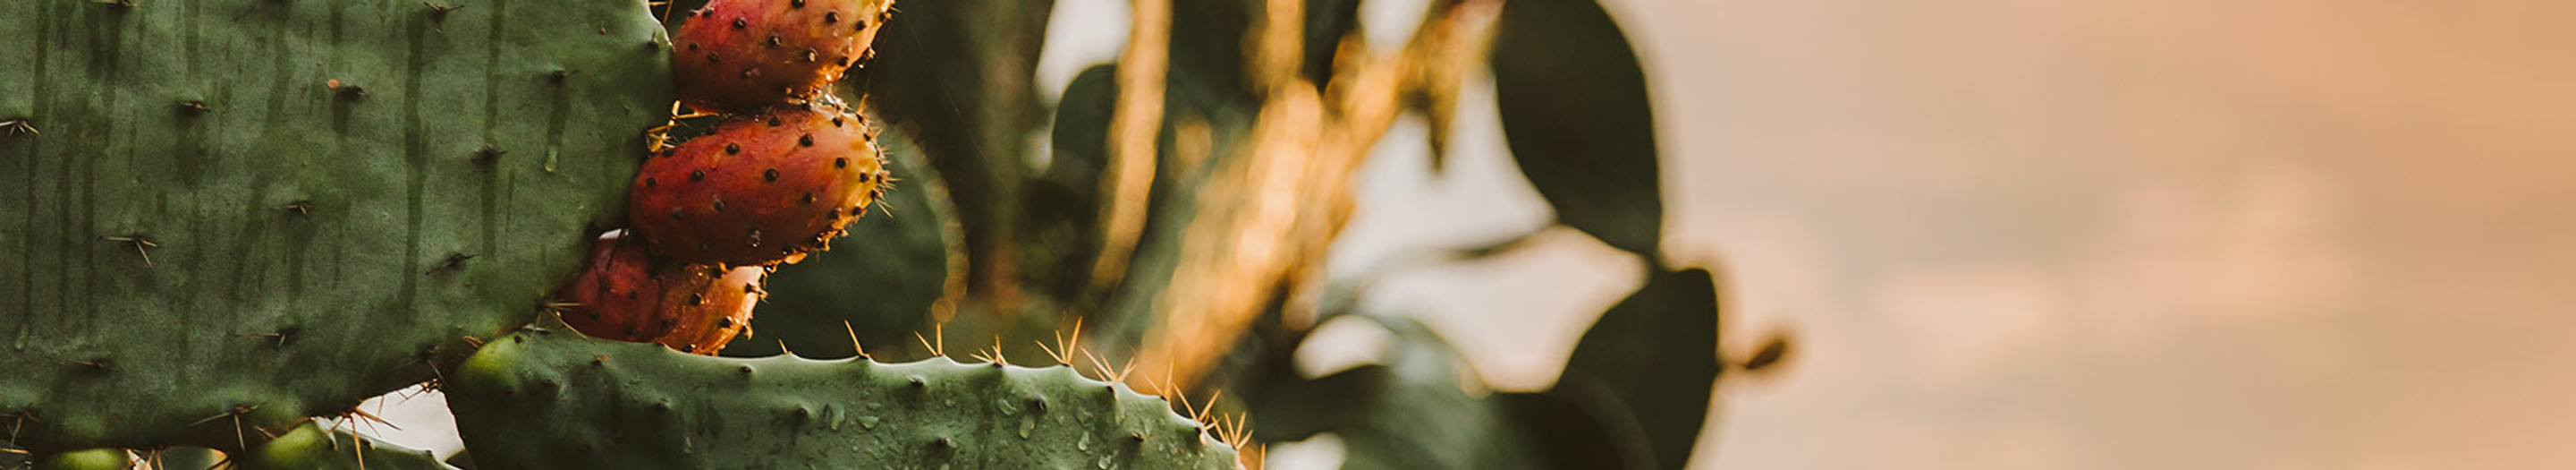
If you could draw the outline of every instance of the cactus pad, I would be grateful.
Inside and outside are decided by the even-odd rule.
[[[243,470],[286,469],[309,470],[451,470],[455,468],[440,461],[429,451],[389,444],[346,431],[327,430],[308,423],[246,453],[236,461],[234,467]]]
[[[1172,412],[1164,400],[1084,377],[1065,367],[1038,368],[958,363],[942,358],[892,365],[863,359],[821,361],[785,356],[755,359],[716,358],[687,355],[653,345],[591,339],[567,332],[530,330],[487,345],[451,375],[448,394],[462,434],[480,468],[1233,468],[1236,451],[1201,432],[1196,423]]]
[[[0,203],[0,333],[0,424],[12,427],[15,443],[41,452],[97,447],[192,445],[237,449],[304,418],[348,410],[361,400],[433,377],[432,364],[461,360],[469,336],[489,336],[524,323],[579,262],[592,233],[623,218],[623,196],[645,150],[640,133],[663,120],[672,101],[668,41],[643,2],[591,0],[432,0],[13,0],[0,2],[0,105]]]

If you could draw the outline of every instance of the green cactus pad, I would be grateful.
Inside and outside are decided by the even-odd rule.
[[[0,425],[12,426],[16,444],[36,450],[187,445],[234,449],[304,418],[348,410],[361,400],[433,377],[430,364],[461,360],[468,336],[489,336],[526,322],[556,284],[578,265],[592,230],[622,219],[624,194],[644,148],[640,134],[666,117],[671,97],[668,42],[642,2],[594,0],[334,0],[0,0],[0,122],[0,277]]]
[[[131,454],[121,449],[86,449],[77,451],[56,453],[35,457],[32,461],[32,468],[47,470],[127,470],[133,468],[133,458]]]
[[[388,444],[350,432],[326,430],[308,423],[248,452],[235,462],[235,468],[246,470],[285,469],[310,470],[451,470],[455,468],[440,461],[429,451]]]
[[[589,339],[567,331],[530,331],[488,344],[450,376],[448,396],[462,435],[479,468],[1235,468],[1236,451],[1202,433],[1195,423],[1172,412],[1164,400],[1084,377],[1065,367],[1038,368],[958,363],[943,358],[895,365],[860,359],[821,361],[786,356],[746,359],[691,356],[652,345]]]

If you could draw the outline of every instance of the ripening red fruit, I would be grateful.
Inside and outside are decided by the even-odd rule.
[[[775,105],[804,100],[843,75],[847,69],[866,59],[868,47],[889,11],[891,0],[713,0],[691,14],[674,34],[677,82],[681,100],[697,111],[728,113],[748,112]]]
[[[652,251],[680,263],[741,266],[793,263],[807,253],[828,249],[828,241],[844,233],[843,226],[867,212],[887,178],[879,152],[858,116],[848,114],[836,105],[826,103],[729,118],[711,132],[647,160],[636,179],[629,200],[630,226]]]
[[[672,348],[694,354],[713,355],[748,328],[754,306],[766,293],[761,288],[766,272],[766,268],[747,266],[728,269],[707,265],[692,265],[665,272],[663,281],[668,293],[664,301],[665,317],[671,321],[666,332],[653,340]]]
[[[667,331],[668,327],[662,326],[658,313],[663,296],[662,287],[644,247],[612,232],[596,241],[584,270],[560,290],[557,297],[567,304],[559,315],[572,327],[590,336],[625,341],[649,341]]]
[[[752,305],[766,292],[759,289],[766,271],[753,266],[728,270],[706,265],[658,266],[639,244],[614,232],[597,240],[585,269],[556,294],[563,303],[559,316],[576,330],[593,337],[632,342],[658,342],[685,352],[712,355],[749,323]]]

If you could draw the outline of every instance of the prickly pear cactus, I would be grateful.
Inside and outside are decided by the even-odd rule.
[[[1196,423],[1172,412],[1163,400],[1081,376],[1069,368],[962,364],[943,358],[897,365],[862,359],[820,361],[784,356],[759,359],[715,358],[687,355],[649,344],[609,342],[556,331],[530,331],[489,344],[451,375],[447,392],[463,438],[480,468],[1235,468],[1236,451],[1201,432]]]
[[[234,460],[233,468],[244,470],[290,469],[301,470],[451,470],[455,468],[440,461],[429,451],[388,444],[344,430],[330,430],[308,423],[282,435],[270,442],[244,453]]]
[[[237,449],[306,417],[346,411],[362,399],[433,377],[431,364],[461,359],[469,341],[523,324],[579,262],[591,234],[623,217],[623,195],[645,150],[639,134],[665,117],[672,98],[668,43],[643,2],[602,0],[336,0],[0,0],[0,124],[0,260],[0,396],[0,415],[18,444],[38,451],[184,444]]]
[[[133,457],[128,452],[120,449],[88,449],[79,451],[56,453],[37,458],[33,462],[33,467],[51,470],[127,470],[134,467]]]

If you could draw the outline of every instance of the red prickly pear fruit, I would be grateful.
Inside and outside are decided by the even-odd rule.
[[[725,113],[747,112],[808,98],[868,57],[866,51],[890,11],[892,0],[712,0],[685,20],[674,35],[676,79],[681,100],[698,111]]]
[[[761,265],[798,262],[806,253],[822,250],[873,203],[887,179],[880,153],[860,119],[831,104],[780,109],[757,115],[737,116],[719,124],[712,134],[700,136],[649,159],[640,170],[628,200],[631,227],[653,252],[686,264]]]
[[[557,294],[566,304],[558,315],[578,332],[599,338],[635,342],[656,342],[685,352],[712,355],[749,324],[752,306],[765,294],[761,287],[766,271],[757,267],[724,268],[700,265],[658,266],[640,245],[613,231],[595,243],[587,268]]]
[[[612,232],[601,237],[594,245],[586,268],[558,292],[557,297],[565,303],[559,315],[570,326],[587,335],[608,339],[637,342],[649,341],[664,334],[668,330],[657,317],[663,297],[663,287],[643,246]]]
[[[693,288],[689,294],[672,296],[670,305],[676,325],[655,341],[678,350],[695,354],[714,355],[734,338],[745,333],[752,317],[753,307],[766,293],[762,288],[767,270],[761,267],[745,266],[728,269],[702,265],[686,267],[685,272],[669,274]]]

